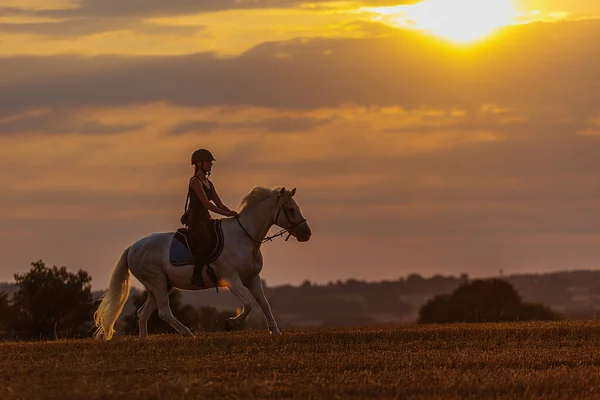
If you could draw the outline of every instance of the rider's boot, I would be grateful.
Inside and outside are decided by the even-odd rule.
[[[207,263],[202,259],[197,258],[194,264],[193,275],[192,273],[191,283],[196,286],[202,287],[206,287],[204,281],[202,277],[202,271]]]

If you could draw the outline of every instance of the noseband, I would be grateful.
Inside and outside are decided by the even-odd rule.
[[[279,236],[283,236],[288,231],[288,235],[285,240],[287,241],[297,227],[299,225],[305,222],[306,220],[305,218],[295,223],[293,223],[287,211],[284,206],[291,198],[291,197],[284,201],[281,205],[274,219],[273,224],[277,225],[277,224],[282,208],[285,216],[292,226],[289,228],[284,228],[273,235],[266,237],[261,241],[258,241],[251,237],[251,236],[241,223],[238,216],[235,217],[238,223],[242,229],[246,234],[251,241],[255,243],[260,244],[270,241],[274,238]]]
[[[305,222],[306,220],[305,218],[295,223],[293,223],[288,213],[288,212],[284,206],[291,198],[291,197],[286,200],[286,201],[282,203],[281,207],[279,208],[274,220],[274,224],[277,225],[277,222],[279,218],[282,209],[284,212],[285,216],[290,224],[292,224],[291,228],[287,229],[284,228],[282,232],[288,231],[288,235],[286,239],[285,240],[287,241],[297,227],[299,225]]]

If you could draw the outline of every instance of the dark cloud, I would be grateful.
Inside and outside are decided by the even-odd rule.
[[[479,132],[483,131],[499,133],[506,133],[510,134],[523,125],[522,117],[517,113],[510,111],[493,111],[490,113],[478,110],[470,110],[470,112],[459,117],[452,116],[452,110],[448,108],[443,115],[426,115],[419,119],[408,123],[403,121],[400,122],[398,127],[387,128],[382,131],[386,133],[406,134],[411,135],[417,133],[449,132],[458,130],[465,133]]]
[[[210,133],[218,129],[222,128],[224,124],[216,121],[186,121],[178,124],[174,126],[170,129],[169,133],[175,135],[183,134],[191,132],[206,133]]]
[[[69,77],[83,75],[92,75],[96,73],[100,73],[105,70],[115,68],[122,68],[124,64],[132,61],[132,59],[127,57],[106,55],[90,58],[67,55],[61,56],[50,56],[46,57],[32,56],[0,56],[0,85],[11,83],[16,85],[21,84],[27,85],[31,82],[43,82],[48,80],[52,80],[60,76],[65,76]]]
[[[0,32],[11,33],[34,34],[68,39],[73,37],[89,35],[107,32],[128,30],[138,33],[149,35],[164,35],[169,34],[183,36],[188,36],[193,35],[205,29],[203,26],[172,26],[155,24],[142,22],[138,20],[126,18],[114,18],[110,19],[96,18],[80,18],[57,22],[23,23],[0,23]]]
[[[0,7],[0,17],[6,17],[17,16],[28,15],[33,11],[24,9],[12,7]]]
[[[0,120],[0,136],[5,135],[12,135],[29,133],[60,134],[74,133],[96,135],[125,133],[126,132],[135,131],[143,128],[146,124],[106,124],[98,121],[90,120],[82,122],[73,121],[69,119],[69,113],[65,111],[53,111],[45,113],[21,116],[4,120]]]
[[[281,117],[279,118],[273,118],[262,121],[256,122],[256,128],[261,128],[262,125],[267,131],[275,133],[289,133],[303,131],[309,131],[328,124],[332,119],[305,118],[289,117]]]
[[[90,218],[101,218],[98,213],[105,211],[114,211],[118,209],[126,211],[138,211],[159,209],[169,204],[179,204],[181,199],[180,193],[150,193],[111,191],[72,187],[64,188],[64,192],[38,188],[34,190],[37,196],[32,196],[33,192],[12,192],[0,200],[0,205],[7,207],[18,205],[31,206],[42,203],[47,206],[55,206],[64,207],[65,210],[83,204],[90,206],[91,213]],[[64,214],[60,216],[49,215],[43,219],[56,219],[65,218]]]
[[[209,133],[218,130],[236,131],[243,130],[261,130],[273,133],[289,133],[307,131],[328,124],[331,120],[330,118],[322,119],[307,117],[276,117],[257,121],[231,122],[205,121],[185,121],[174,126],[169,132],[171,134],[181,134],[193,132],[200,133]]]
[[[164,25],[145,22],[141,22],[132,26],[131,30],[137,33],[147,35],[166,35],[189,36],[193,36],[201,32],[205,32],[208,26],[186,26]]]
[[[96,121],[87,121],[79,126],[76,133],[96,135],[115,134],[137,131],[145,127],[147,124],[107,124]]]
[[[88,106],[119,106],[164,101],[172,104],[194,106],[223,105],[245,105],[305,109],[336,106],[351,103],[369,106],[399,105],[408,108],[424,106],[439,107],[477,107],[485,103],[540,110],[560,107],[583,117],[595,114],[600,97],[600,76],[596,72],[600,67],[600,55],[595,38],[600,35],[600,22],[535,24],[510,28],[492,43],[475,50],[459,50],[432,39],[401,31],[393,38],[352,40],[348,39],[297,40],[262,44],[238,57],[219,58],[209,53],[182,56],[125,58],[104,69],[96,68],[97,59],[68,57],[63,62],[67,67],[62,76],[36,79],[25,82],[1,84],[0,112],[13,112],[31,107],[54,105],[67,107]],[[5,61],[0,59],[0,70]],[[70,69],[78,72],[67,74]]]
[[[155,0],[78,0],[75,7],[70,8],[33,11],[14,8],[0,8],[0,12],[11,15],[29,14],[61,18],[80,17],[153,17],[190,14],[234,10],[284,8],[298,7],[307,2],[306,0],[173,0],[169,1]],[[356,5],[385,5],[414,4],[421,0],[363,0],[355,2]],[[328,6],[331,0],[313,0],[307,3]],[[338,5],[330,7],[341,7]]]
[[[33,34],[51,36],[65,37],[65,38],[88,35],[103,32],[123,29],[121,24],[114,24],[110,21],[98,19],[78,19],[58,22],[28,23],[0,23],[0,31],[7,33]]]

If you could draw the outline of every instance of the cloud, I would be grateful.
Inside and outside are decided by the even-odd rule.
[[[359,5],[415,4],[420,0],[369,0],[342,2],[333,2],[329,0],[312,0],[308,2],[304,0],[173,0],[168,2],[160,0],[78,0],[75,7],[36,11],[5,7],[0,10],[7,15],[16,15],[27,14],[60,18],[83,17],[153,17],[192,14],[233,10],[264,9],[290,8],[303,6],[308,3],[312,5],[327,7],[355,7]]]
[[[192,132],[210,133],[220,128],[225,124],[214,121],[186,121],[178,124],[172,127],[169,134],[177,135]]]
[[[61,76],[80,76],[85,74],[90,75],[114,68],[120,68],[131,59],[124,57],[118,57],[109,55],[90,58],[71,55],[62,55],[60,56],[47,56],[43,57],[35,56],[10,56],[0,57],[0,68],[3,72],[0,76],[0,85],[10,84],[17,85],[28,85],[34,82],[49,82]]]
[[[176,125],[171,128],[170,133],[175,135],[193,132],[204,133],[209,133],[218,130],[234,131],[249,130],[256,131],[256,130],[274,133],[290,133],[295,132],[308,131],[327,124],[331,120],[327,119],[321,119],[310,117],[295,117],[283,116],[256,121],[232,122],[204,121],[186,121]]]
[[[138,131],[145,127],[145,124],[104,124],[100,122],[96,121],[88,121],[82,124],[81,124],[78,130],[78,133],[96,135],[113,134],[117,134],[135,131]]]
[[[169,57],[133,57],[113,58],[111,66],[103,69],[95,67],[105,59],[56,56],[53,62],[67,65],[61,76],[54,76],[22,82],[1,84],[0,112],[8,113],[39,106],[77,107],[82,106],[119,106],[159,102],[190,106],[229,105],[258,106],[303,109],[338,106],[344,104],[414,107],[477,107],[485,103],[541,110],[559,106],[582,116],[592,115],[600,98],[600,78],[596,72],[600,67],[595,37],[600,36],[600,22],[588,22],[521,25],[512,29],[489,46],[464,52],[416,34],[398,31],[397,37],[355,40],[347,39],[297,40],[262,44],[237,57],[221,58],[209,53]]]
[[[0,119],[0,136],[5,135],[10,135],[34,133],[39,133],[53,135],[74,133],[94,135],[117,134],[140,130],[146,126],[142,123],[130,124],[108,124],[93,120],[84,120],[80,121],[69,118],[69,113],[64,111],[54,111],[36,112],[10,118]]]
[[[553,139],[546,138],[543,126],[525,125],[516,130],[512,140],[501,142],[477,142],[431,151],[418,151],[402,154],[385,154],[380,150],[366,148],[354,157],[336,154],[335,141],[326,146],[327,156],[314,159],[309,163],[304,160],[290,160],[284,163],[268,160],[267,151],[259,152],[250,163],[244,162],[245,172],[251,175],[260,176],[276,166],[282,176],[294,176],[301,169],[306,176],[316,176],[328,181],[329,188],[321,193],[324,204],[339,201],[336,193],[345,199],[370,204],[379,202],[428,201],[465,201],[472,200],[504,203],[514,201],[545,201],[550,200],[571,201],[577,199],[592,201],[600,195],[600,187],[593,183],[600,169],[600,162],[595,155],[600,148],[600,138],[573,135],[572,131],[565,129],[562,137]],[[223,161],[219,167],[226,174],[235,174],[239,166],[236,161],[239,157],[220,157]],[[366,178],[344,181],[351,165],[360,166],[360,173]],[[535,135],[528,140],[519,140],[518,134],[526,130]],[[353,137],[348,137],[347,145],[359,148]],[[400,147],[395,142],[385,141],[381,146]],[[370,134],[373,141],[381,141],[380,137],[374,132]],[[365,198],[364,193],[377,193],[372,198]],[[361,190],[356,191],[357,181],[362,181]]]
[[[0,7],[0,17],[4,17],[19,16],[28,15],[32,13],[32,11],[30,10],[20,8],[12,7]]]
[[[32,34],[63,38],[70,38],[108,32],[129,30],[138,33],[148,35],[171,35],[188,36],[193,35],[205,29],[203,26],[173,26],[144,22],[135,19],[127,18],[114,18],[110,19],[98,18],[78,18],[63,21],[51,22],[23,23],[0,23],[0,32],[16,34]]]

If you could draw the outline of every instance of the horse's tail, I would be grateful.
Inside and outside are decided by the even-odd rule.
[[[106,341],[110,340],[115,332],[113,328],[116,321],[121,313],[130,293],[130,273],[127,261],[128,254],[130,248],[127,248],[123,253],[111,273],[109,286],[102,298],[100,305],[94,315],[96,330],[95,337],[100,338],[103,336]]]

